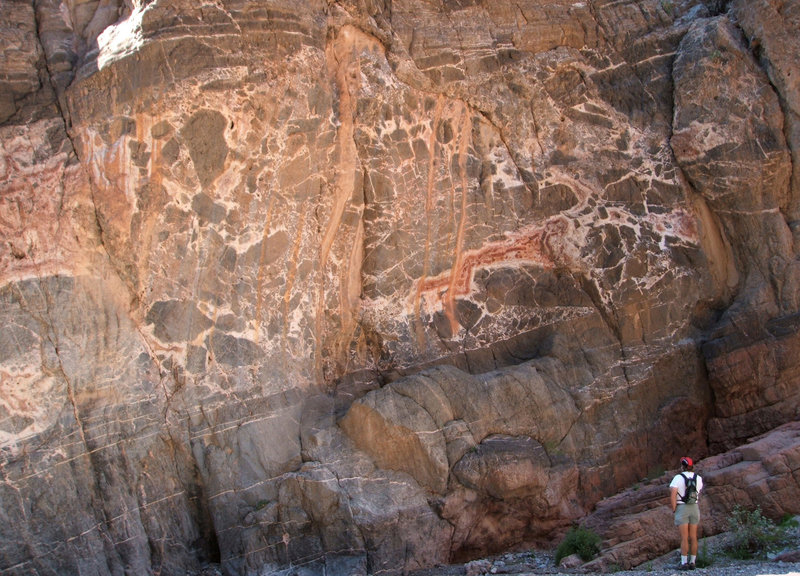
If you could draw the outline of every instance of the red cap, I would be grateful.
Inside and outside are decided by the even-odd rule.
[[[691,458],[687,457],[683,457],[681,460],[681,464],[688,467],[692,467],[693,466],[693,462]]]

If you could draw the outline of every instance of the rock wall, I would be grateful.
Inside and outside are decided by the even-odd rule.
[[[796,59],[800,4],[787,1],[495,2],[222,0],[0,0],[0,316],[0,569],[1,573],[178,574],[217,561],[228,574],[280,573],[301,566],[310,573],[395,573],[524,545],[548,545],[599,502],[687,452],[700,458],[729,450],[798,417],[797,358],[800,93]]]

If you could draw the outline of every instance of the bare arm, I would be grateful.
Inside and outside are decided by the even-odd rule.
[[[678,489],[677,487],[673,487],[670,491],[670,497],[671,509],[674,513],[675,512],[677,504],[677,499]]]

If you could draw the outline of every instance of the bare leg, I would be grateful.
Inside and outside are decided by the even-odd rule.
[[[698,549],[698,525],[693,525],[689,524],[688,527],[688,542],[690,551],[689,554],[695,556],[697,555]],[[683,528],[683,526],[680,527]]]
[[[688,556],[689,544],[689,524],[679,524],[679,529],[681,540],[681,556]]]

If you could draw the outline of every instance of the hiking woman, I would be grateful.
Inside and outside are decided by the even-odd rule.
[[[693,471],[693,462],[691,458],[685,457],[681,459],[682,471],[673,478],[670,484],[670,494],[671,508],[674,514],[674,522],[679,529],[681,541],[681,563],[680,570],[694,570],[698,546],[698,528],[700,517],[699,508],[697,502],[699,493],[703,486],[702,478]]]

